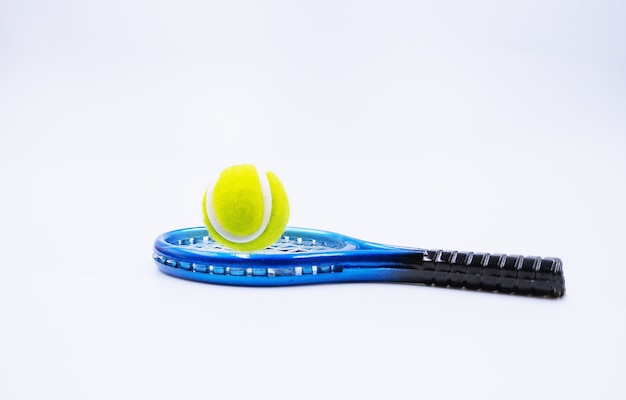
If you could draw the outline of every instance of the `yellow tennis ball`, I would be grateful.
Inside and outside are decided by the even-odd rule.
[[[204,222],[212,239],[224,246],[237,251],[252,251],[266,248],[281,238],[289,218],[289,205],[287,196],[282,184],[276,175],[271,172],[264,172],[249,164],[230,166],[222,171],[215,184],[208,187],[204,194],[202,206],[203,210]]]

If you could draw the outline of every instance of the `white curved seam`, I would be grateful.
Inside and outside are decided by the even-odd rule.
[[[214,229],[223,237],[229,241],[236,243],[246,243],[257,239],[266,229],[271,216],[272,206],[272,196],[269,181],[265,172],[256,168],[260,184],[263,201],[263,217],[262,222],[258,230],[249,235],[243,236],[233,234],[227,231],[221,224],[215,214],[212,202],[212,196],[213,190],[207,191],[206,200],[206,205],[207,215]]]

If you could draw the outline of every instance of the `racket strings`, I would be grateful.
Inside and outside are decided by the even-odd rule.
[[[261,254],[293,254],[317,252],[324,252],[353,249],[355,246],[339,240],[329,241],[319,241],[313,238],[283,236],[280,240],[267,248],[254,252]],[[179,246],[190,247],[204,251],[222,253],[233,253],[231,250],[217,243],[208,236],[192,237],[178,240],[174,244]]]
[[[220,275],[236,277],[266,277],[315,275],[342,272],[344,267],[330,263],[304,263],[300,265],[290,265],[270,267],[243,267],[220,263],[221,258],[233,255],[233,251],[219,244],[206,235],[185,237],[167,242],[171,245],[196,251],[207,252],[207,256],[211,258],[213,262],[192,262],[165,256],[156,252],[152,255],[155,261],[166,266],[191,272],[212,275]],[[344,240],[332,238],[321,240],[312,237],[284,235],[281,239],[266,249],[254,252],[255,255],[294,255],[306,253],[320,253],[356,249],[359,245]]]

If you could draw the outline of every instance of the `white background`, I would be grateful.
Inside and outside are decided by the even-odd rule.
[[[303,399],[526,398],[621,399],[626,397],[625,191],[626,109],[626,9],[623,1],[89,1],[3,1],[0,7],[0,399]],[[152,240],[163,231],[202,224],[200,202],[205,185],[222,167],[243,162],[257,163],[279,174],[291,198],[291,225],[325,229],[387,244],[562,257],[568,292],[562,300],[552,300],[395,284],[350,284],[264,289],[214,286],[175,279],[158,272],[151,259]]]

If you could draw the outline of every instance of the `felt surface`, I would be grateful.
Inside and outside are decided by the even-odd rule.
[[[223,171],[214,187],[211,195],[213,208],[217,219],[224,229],[237,236],[245,236],[250,235],[257,231],[262,224],[264,211],[264,201],[256,167],[248,164],[229,167]]]
[[[250,165],[246,165],[224,170],[212,194],[214,207],[220,221],[224,227],[239,235],[246,235],[255,232],[260,225],[263,215],[263,203],[256,168]],[[266,228],[260,236],[254,240],[244,243],[235,243],[225,238],[216,231],[208,217],[206,206],[206,196],[210,194],[205,192],[202,203],[204,222],[212,238],[219,243],[231,249],[239,251],[253,251],[265,248],[277,241],[281,236],[288,222],[290,213],[288,197],[284,188],[278,177],[272,171],[267,173],[272,199],[271,217]]]

